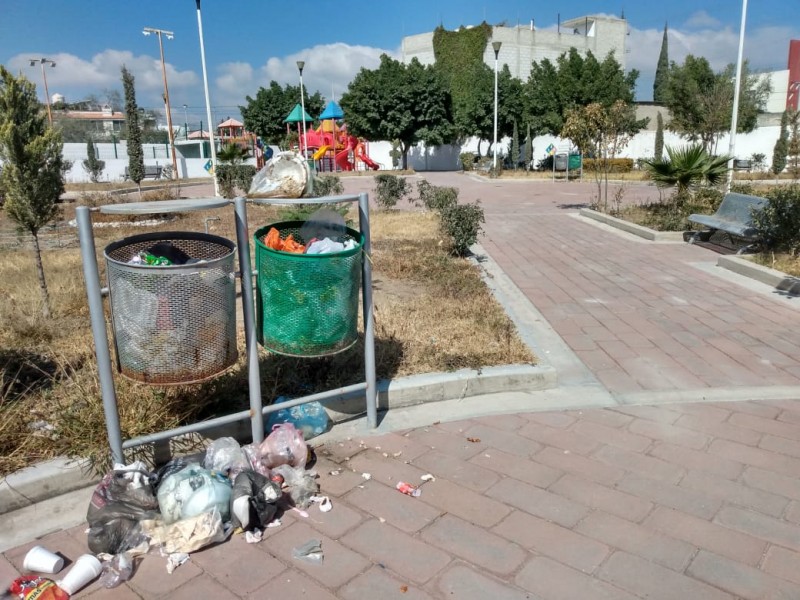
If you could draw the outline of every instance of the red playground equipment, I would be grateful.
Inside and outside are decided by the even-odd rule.
[[[379,170],[381,166],[370,158],[368,152],[368,142],[348,134],[346,125],[337,126],[337,121],[343,119],[344,115],[342,110],[336,102],[330,101],[319,118],[321,124],[315,129],[309,129],[305,135],[300,135],[299,143],[301,152],[305,151],[308,157],[309,153],[315,162],[318,172],[364,170],[368,169]]]

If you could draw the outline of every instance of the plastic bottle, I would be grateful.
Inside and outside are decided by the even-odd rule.
[[[130,579],[133,569],[133,560],[127,552],[123,552],[112,557],[112,559],[103,563],[102,569],[99,581],[106,588],[110,589],[118,586]]]

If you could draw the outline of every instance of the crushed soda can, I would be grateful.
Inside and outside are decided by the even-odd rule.
[[[417,487],[405,482],[401,481],[397,483],[396,488],[400,492],[410,496],[416,497],[420,496],[421,492]]]

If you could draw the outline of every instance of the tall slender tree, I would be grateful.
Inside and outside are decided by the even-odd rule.
[[[129,159],[128,172],[129,178],[137,184],[140,200],[142,196],[141,183],[145,175],[144,160],[142,144],[142,133],[139,121],[139,110],[136,101],[133,75],[123,66],[121,71],[124,91],[127,132],[127,150]]]
[[[668,41],[668,25],[665,23],[661,47],[655,74],[653,89],[653,100],[657,103],[664,104],[667,100],[669,74]]]
[[[526,143],[524,157],[526,168],[526,170],[531,170],[533,165],[532,166],[533,156],[533,146],[532,142],[531,127],[528,123],[527,128]]]
[[[772,173],[777,176],[785,169],[787,162],[788,147],[789,139],[788,126],[789,118],[788,111],[784,111],[781,118],[781,125],[779,137],[774,146],[771,168]]]
[[[513,121],[513,129],[511,143],[511,158],[513,165],[514,171],[518,167],[520,156],[519,140],[517,120],[515,118]]]
[[[663,156],[664,146],[664,137],[663,120],[661,112],[657,112],[657,127],[655,137],[654,157],[657,161],[661,160]]]
[[[38,234],[40,229],[59,215],[58,199],[64,190],[62,170],[63,164],[61,134],[47,125],[47,120],[37,99],[35,86],[21,75],[16,77],[0,64],[0,158],[4,164],[0,177],[0,187],[5,196],[5,210],[21,229],[30,233],[33,239],[37,274],[43,302],[42,310],[44,318],[49,318],[51,313],[49,297],[42,260]]]

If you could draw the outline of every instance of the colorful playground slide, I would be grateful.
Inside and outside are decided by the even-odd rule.
[[[354,168],[348,160],[348,155],[349,149],[345,147],[345,149],[336,154],[334,160],[335,164],[343,171],[349,171]]]
[[[331,147],[327,145],[322,145],[313,155],[313,160],[318,160],[324,156],[326,152],[331,149]]]
[[[355,148],[354,153],[357,159],[361,160],[367,167],[373,170],[379,170],[379,165],[372,160],[367,154],[363,144],[362,143],[358,143]]]

